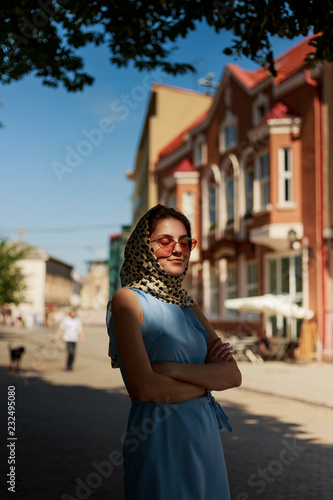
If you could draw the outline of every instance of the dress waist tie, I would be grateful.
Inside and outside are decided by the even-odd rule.
[[[206,396],[210,402],[215,412],[218,423],[219,429],[222,429],[223,425],[230,432],[232,432],[233,428],[232,427],[228,421],[228,417],[220,405],[215,399],[210,392]]]

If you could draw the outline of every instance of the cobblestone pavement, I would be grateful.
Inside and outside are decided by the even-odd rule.
[[[51,331],[44,329],[33,331],[10,329],[0,329],[0,364],[1,382],[0,386],[1,464],[1,498],[13,498],[17,500],[83,500],[88,499],[123,500],[123,475],[121,462],[122,436],[125,430],[130,402],[122,383],[118,370],[111,370],[107,353],[107,341],[105,329],[100,327],[86,327],[87,343],[79,345],[74,372],[64,372],[65,354],[61,341],[56,346],[50,343]],[[232,500],[311,500],[333,500],[332,467],[333,463],[332,388],[333,366],[301,367],[279,362],[259,366],[244,363],[240,364],[243,375],[243,385],[237,389],[214,394],[224,407],[234,428],[230,435],[225,429],[221,433],[229,475]],[[7,386],[15,386],[16,401],[15,494],[8,491],[7,476],[9,469],[8,458],[14,449],[7,446]],[[8,370],[8,343],[15,347],[23,344],[26,348],[20,373]],[[312,401],[308,394],[312,392],[320,395]]]

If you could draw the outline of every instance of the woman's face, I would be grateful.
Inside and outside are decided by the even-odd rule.
[[[190,252],[184,252],[179,243],[176,243],[172,251],[167,252],[159,246],[155,240],[162,237],[170,238],[178,242],[180,239],[188,237],[185,226],[179,220],[172,218],[168,218],[160,221],[156,226],[153,233],[150,235],[151,245],[158,260],[161,266],[167,274],[178,275],[183,273],[186,268],[190,256]]]

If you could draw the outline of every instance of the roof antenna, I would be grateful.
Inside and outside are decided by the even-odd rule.
[[[210,72],[203,78],[199,79],[198,83],[203,86],[206,87],[206,94],[209,95],[211,94],[211,89],[220,87],[219,86],[219,84],[212,81],[216,73]]]

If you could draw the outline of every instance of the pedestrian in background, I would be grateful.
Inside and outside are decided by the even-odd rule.
[[[114,294],[108,306],[107,324],[111,342],[110,353],[113,367],[119,366],[132,402],[124,444],[125,490],[125,500],[167,500],[171,499],[212,500],[230,500],[227,475],[219,429],[223,427],[232,430],[224,411],[211,395],[211,390],[221,391],[241,385],[241,375],[232,354],[232,347],[227,343],[223,343],[193,300],[181,286],[187,270],[190,254],[197,242],[191,237],[191,226],[185,215],[171,208],[157,205],[141,218],[128,241],[125,250],[125,259],[121,272],[122,288]]]
[[[72,370],[75,354],[76,346],[79,339],[83,342],[86,341],[84,333],[82,324],[80,320],[77,316],[77,312],[75,308],[72,308],[68,317],[65,317],[61,322],[57,331],[52,340],[55,342],[62,336],[64,341],[66,342],[67,350],[68,353],[66,370],[68,371]]]

